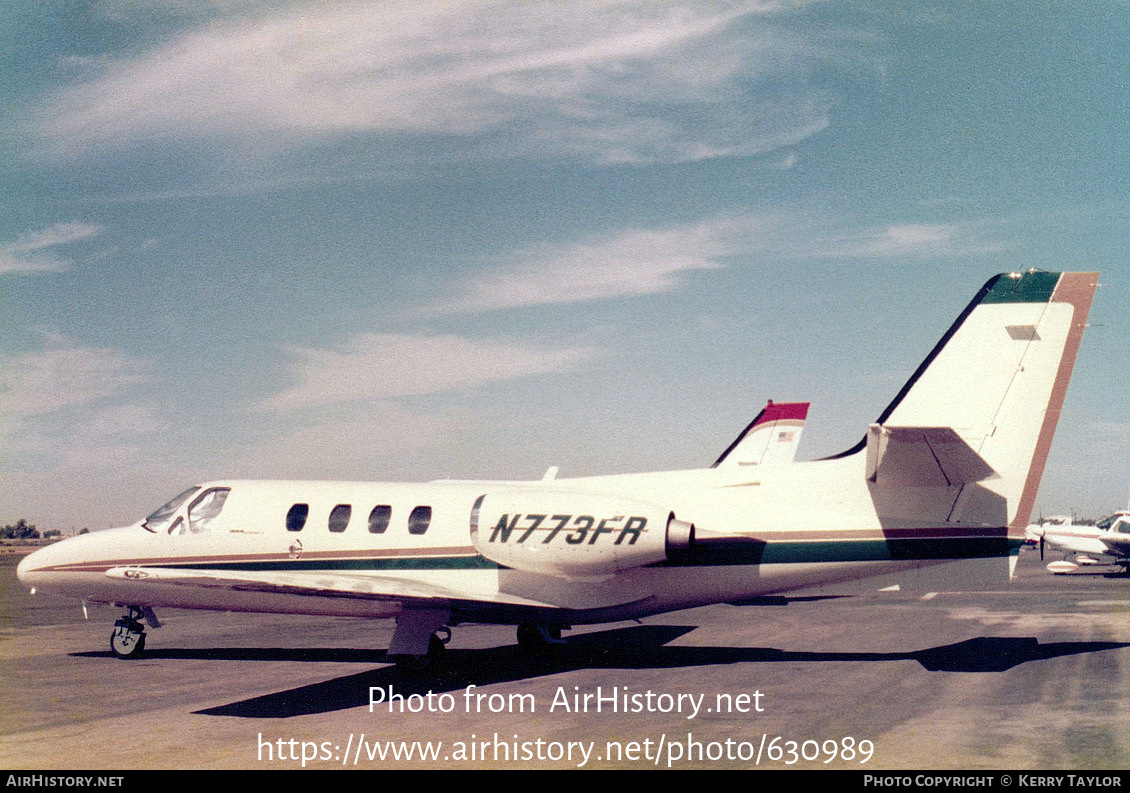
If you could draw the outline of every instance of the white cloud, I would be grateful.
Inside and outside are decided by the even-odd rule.
[[[292,429],[280,437],[268,439],[236,451],[232,469],[240,472],[240,476],[284,478],[366,479],[387,477],[389,471],[401,465],[405,457],[425,448],[450,443],[452,437],[466,430],[466,423],[449,414],[427,415],[410,411],[392,402],[375,402],[351,411],[350,415],[330,417]]]
[[[774,223],[769,218],[740,217],[717,219],[701,223],[656,230],[629,229],[595,242],[564,246],[549,246],[515,253],[498,265],[483,272],[464,285],[461,295],[434,308],[439,311],[468,312],[536,305],[559,304],[672,291],[682,285],[689,273],[722,268],[722,258],[748,250],[752,240]]]
[[[343,351],[297,348],[290,350],[298,359],[294,367],[300,384],[259,402],[260,408],[283,411],[363,401],[387,400],[398,397],[440,393],[524,376],[569,370],[598,354],[598,350],[583,347],[551,348],[516,342],[480,340],[451,335],[416,336],[393,334],[362,334],[351,339]]]
[[[959,240],[958,227],[942,224],[902,224],[867,230],[859,234],[829,241],[828,255],[873,257],[904,256],[930,256],[952,251]]]
[[[30,253],[46,248],[87,239],[100,233],[103,229],[98,224],[74,223],[57,224],[42,231],[28,233],[20,236],[17,240],[4,247],[16,253]]]
[[[795,166],[799,159],[796,152],[790,152],[778,162],[777,167],[783,170],[787,170]]]
[[[158,416],[152,406],[136,404],[117,404],[94,410],[84,423],[83,432],[93,439],[100,439],[116,437],[133,437],[161,432],[169,429],[169,424]]]
[[[114,349],[79,346],[61,336],[47,336],[43,348],[16,355],[0,355],[0,468],[14,478],[29,475],[84,475],[89,471],[116,472],[148,462],[144,444],[169,425],[159,417],[156,407],[131,393],[134,387],[148,381],[149,362],[130,357]]]
[[[113,349],[75,346],[63,337],[49,337],[45,349],[0,358],[0,415],[11,418],[41,416],[66,408],[90,405],[108,397],[119,396],[127,387],[145,381],[147,364]]]
[[[66,153],[148,139],[216,137],[243,147],[286,147],[332,136],[366,133],[455,136],[473,140],[478,152],[572,154],[603,161],[680,161],[764,151],[799,141],[826,126],[831,98],[802,77],[829,53],[764,21],[782,10],[780,4],[751,1],[658,3],[647,0],[587,3],[462,0],[458,2],[399,3],[393,2],[304,3],[250,17],[241,8],[229,19],[198,28],[138,56],[111,63],[93,77],[51,95],[38,117],[38,131],[54,150]]]
[[[794,259],[807,260],[849,258],[879,261],[897,259],[923,259],[984,254],[1000,250],[1002,243],[985,235],[985,230],[976,224],[901,224],[845,230],[842,221],[816,219],[804,224],[795,223],[774,239],[765,241],[766,249]]]
[[[101,0],[99,8],[108,18],[135,21],[139,14],[157,14],[177,17],[210,18],[222,12],[228,13],[246,8],[251,9],[269,4],[270,0]]]
[[[843,231],[839,222],[778,214],[725,216],[694,224],[652,230],[628,229],[596,241],[564,246],[548,246],[514,253],[469,279],[455,297],[430,308],[434,311],[453,313],[485,311],[526,306],[562,304],[674,291],[683,286],[691,273],[723,268],[728,258],[748,263],[753,257],[800,261],[854,257],[864,259],[925,258],[993,251],[999,246],[962,226],[939,224],[907,224]]]
[[[1095,437],[1104,439],[1124,449],[1130,448],[1130,422],[1094,422],[1087,427],[1088,432],[1092,433]]]
[[[103,232],[103,227],[95,224],[73,222],[55,225],[43,230],[24,234],[11,242],[0,244],[0,275],[7,273],[57,271],[65,269],[67,265],[66,261],[58,257],[52,249],[89,239]]]

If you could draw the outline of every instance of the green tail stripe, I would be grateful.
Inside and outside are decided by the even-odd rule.
[[[1000,275],[981,302],[986,304],[997,303],[1044,303],[1049,302],[1062,273],[1039,271],[1032,271],[1024,273]]]

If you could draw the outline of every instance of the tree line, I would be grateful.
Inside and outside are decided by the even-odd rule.
[[[54,537],[62,536],[62,532],[56,529],[48,530],[41,533],[34,525],[28,523],[26,519],[21,518],[17,520],[14,525],[10,524],[0,528],[0,539],[50,539]],[[80,533],[87,533],[86,528]]]

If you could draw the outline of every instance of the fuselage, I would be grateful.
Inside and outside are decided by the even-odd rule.
[[[1021,542],[1002,525],[965,525],[944,520],[955,496],[926,487],[904,517],[890,509],[881,517],[882,488],[864,482],[862,453],[839,459],[745,469],[715,469],[532,482],[440,481],[422,484],[301,481],[217,481],[200,486],[138,524],[67,540],[34,553],[19,565],[20,578],[32,587],[90,601],[149,606],[378,617],[396,616],[413,598],[445,601],[456,621],[507,622],[539,618],[552,611],[561,622],[603,621],[783,591],[812,584],[915,569],[949,560],[1006,560]],[[661,536],[667,516],[693,524],[694,537],[674,548]],[[648,542],[658,551],[636,560],[621,555]],[[477,535],[472,532],[477,502],[483,511]],[[495,502],[502,514],[488,514]]]

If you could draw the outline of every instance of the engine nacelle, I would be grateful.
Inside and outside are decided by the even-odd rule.
[[[470,527],[472,543],[484,557],[498,564],[518,570],[559,576],[574,579],[598,579],[629,569],[666,560],[670,552],[689,549],[694,543],[694,525],[677,519],[672,511],[644,502],[596,494],[551,490],[509,490],[481,495],[472,510]]]

